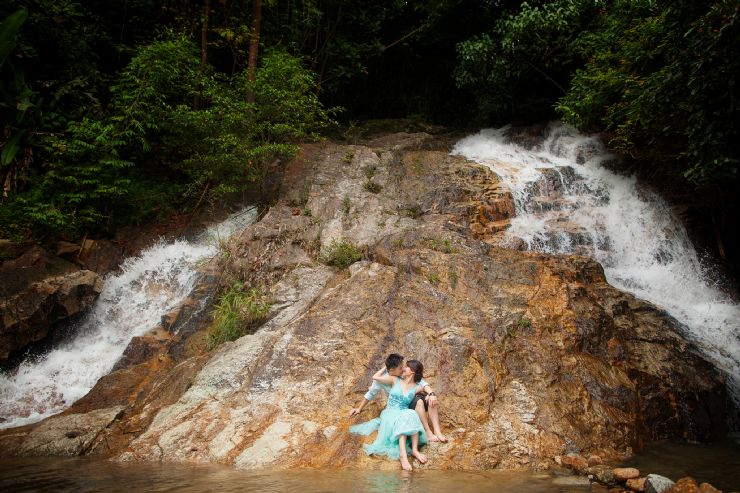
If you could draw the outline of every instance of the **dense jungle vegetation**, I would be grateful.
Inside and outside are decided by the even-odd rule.
[[[143,222],[260,186],[271,163],[294,155],[297,142],[316,137],[333,126],[373,118],[404,117],[461,128],[561,119],[585,131],[603,131],[611,147],[625,157],[623,166],[656,184],[673,202],[683,204],[687,219],[718,256],[737,266],[740,243],[736,225],[740,210],[738,168],[740,133],[736,83],[740,65],[740,4],[735,0],[533,0],[529,2],[498,0],[361,1],[357,0],[5,0],[0,7],[0,178],[3,184],[0,237],[43,241],[109,234],[122,225]]]

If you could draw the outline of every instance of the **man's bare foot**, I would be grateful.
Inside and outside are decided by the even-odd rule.
[[[406,457],[401,457],[403,458],[400,458],[401,465],[403,470],[407,471],[411,471],[412,470],[412,466],[411,465]]]
[[[440,433],[438,433],[435,435],[439,442],[446,443],[448,442],[448,438],[442,434]]]
[[[422,464],[426,464],[428,460],[427,455],[423,454],[418,451],[412,451],[412,455]]]
[[[437,435],[430,433],[428,434],[427,435],[427,440],[430,442],[438,442],[442,441],[440,439]]]

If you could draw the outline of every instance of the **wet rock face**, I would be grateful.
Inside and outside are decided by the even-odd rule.
[[[115,455],[120,460],[151,460],[228,463],[241,468],[327,467],[398,468],[393,461],[366,457],[360,445],[370,439],[351,435],[348,426],[379,415],[384,399],[368,406],[359,418],[346,419],[347,411],[361,400],[373,374],[390,351],[423,361],[426,376],[440,397],[442,425],[451,442],[428,445],[429,467],[455,469],[544,468],[569,461],[585,471],[592,463],[619,459],[644,440],[672,437],[705,438],[723,425],[724,383],[678,334],[675,321],[656,308],[608,285],[599,264],[581,257],[555,257],[490,246],[488,242],[513,214],[511,199],[491,171],[435,148],[435,140],[424,134],[396,134],[362,145],[309,145],[284,171],[281,198],[259,222],[243,230],[217,268],[248,282],[266,283],[274,296],[270,318],[258,331],[207,354],[188,356],[187,351],[153,351],[148,340],[137,340],[128,351],[129,362],[107,379],[76,413],[120,405],[126,408],[86,450]],[[317,261],[328,245],[341,238],[363,249],[363,260],[340,272]],[[381,187],[376,194],[363,186],[369,179]],[[115,395],[107,395],[103,388],[119,388]]]
[[[76,266],[57,257],[50,256],[41,248],[34,246],[17,258],[4,261],[0,269],[0,362],[4,362],[12,352],[20,350],[32,343],[43,339],[53,332],[58,323],[80,314],[91,305],[102,289],[102,279],[93,271],[81,270]]]

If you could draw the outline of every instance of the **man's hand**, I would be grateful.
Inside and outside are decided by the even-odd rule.
[[[360,414],[362,410],[361,408],[353,408],[349,413],[348,417],[351,417]]]
[[[430,408],[431,407],[436,407],[437,405],[437,396],[435,395],[430,395],[426,397],[426,400]]]

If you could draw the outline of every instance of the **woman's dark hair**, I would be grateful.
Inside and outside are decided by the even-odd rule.
[[[387,357],[385,361],[386,369],[389,370],[396,368],[403,362],[404,358],[403,356],[396,353],[392,353]]]
[[[423,376],[423,369],[424,369],[423,365],[420,361],[416,360],[408,360],[406,364],[414,373],[413,381],[417,383],[422,380]]]

